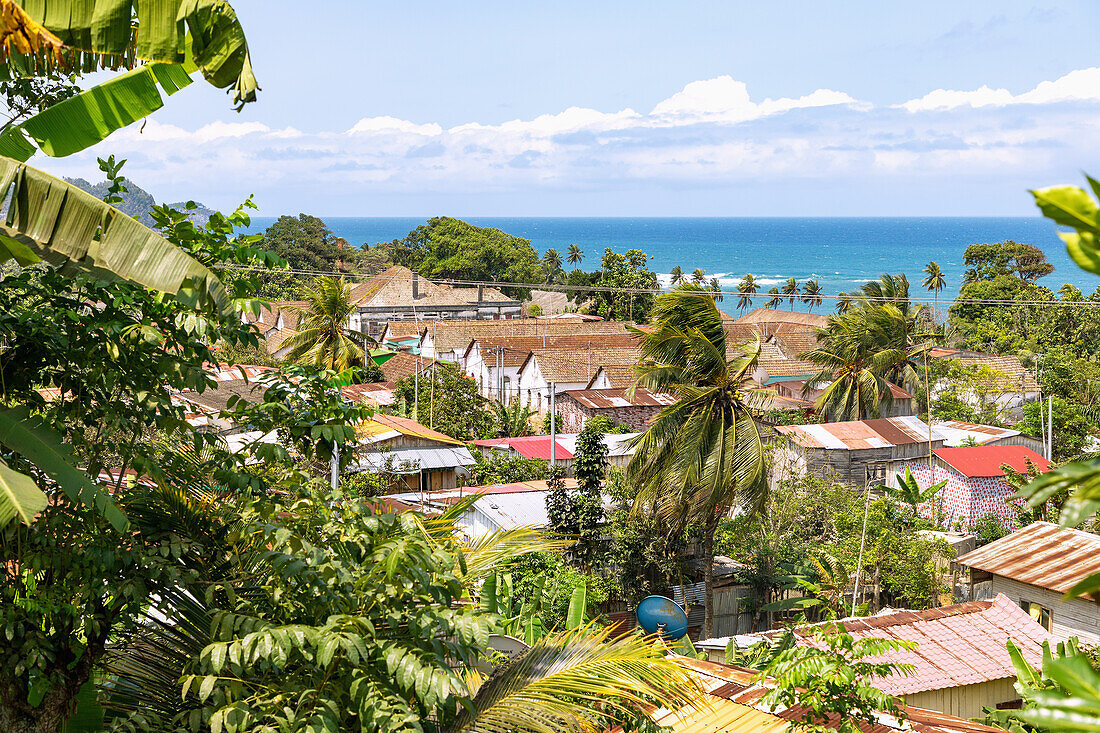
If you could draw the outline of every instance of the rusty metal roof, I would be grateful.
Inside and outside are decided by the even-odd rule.
[[[993,600],[970,602],[920,611],[899,611],[870,617],[846,619],[842,623],[855,638],[873,638],[916,642],[916,650],[888,653],[880,661],[913,665],[915,671],[909,676],[896,675],[875,680],[873,685],[892,695],[905,695],[932,690],[945,689],[1016,677],[1015,669],[1006,649],[1006,640],[1010,639],[1018,646],[1029,663],[1040,667],[1042,660],[1042,643],[1051,639],[1050,634],[1007,596],[1000,594]],[[781,634],[781,629],[736,637],[739,645],[747,645],[759,640],[771,640]],[[702,641],[697,644],[700,648],[725,649],[729,637]],[[800,644],[816,644],[817,640],[803,632],[798,632]]]
[[[682,657],[672,657],[675,661],[689,670],[705,692],[703,704],[698,707],[685,707],[674,710],[660,709],[650,714],[654,721],[672,733],[785,733],[793,722],[805,714],[806,708],[797,705],[772,713],[760,699],[766,694],[768,682],[755,682],[755,671]],[[1002,733],[997,729],[942,713],[901,705],[909,720],[901,721],[885,713],[880,715],[878,724],[859,723],[860,728],[866,733]],[[827,727],[837,729],[839,721],[833,721]]]
[[[952,420],[933,422],[933,428],[945,437],[945,447],[953,447],[961,445],[970,437],[979,444],[983,444],[1020,435],[1020,431],[1013,429]]]
[[[914,416],[857,421],[801,425],[777,426],[776,430],[790,438],[795,443],[806,448],[819,448],[841,450],[863,450],[926,442],[930,439],[928,425]],[[932,442],[942,442],[944,438],[933,430],[931,437]]]
[[[1057,592],[1064,593],[1086,577],[1100,571],[1100,536],[1079,530],[1063,528],[1047,522],[1035,522],[1007,536],[964,555],[957,560],[958,564]]]
[[[597,389],[571,390],[564,393],[586,407],[593,409],[608,409],[632,407],[664,407],[675,403],[678,398],[671,393],[651,392],[645,388],[640,387],[635,390],[633,398],[628,396],[629,389]]]

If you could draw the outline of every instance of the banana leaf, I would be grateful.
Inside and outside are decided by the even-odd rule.
[[[72,465],[73,456],[60,437],[37,419],[31,416],[26,407],[0,410],[0,444],[22,455],[58,484],[72,501],[78,501],[97,510],[121,533],[129,526],[127,518],[106,491],[95,483],[83,472]]]
[[[244,32],[233,9],[226,0],[160,0],[156,1],[114,0],[15,0],[26,15],[1,12],[11,0],[0,0],[0,33],[18,33],[20,37],[37,39],[38,47],[32,42],[0,45],[0,60],[19,73],[41,73],[44,67],[56,67],[89,72],[101,68],[133,68],[144,62],[157,62],[197,68],[212,86],[232,91],[234,105],[238,110],[255,99],[259,86],[254,76]],[[60,49],[47,37],[36,31],[39,24],[64,44]]]
[[[5,526],[18,516],[20,520],[29,525],[36,514],[47,506],[48,498],[37,486],[31,478],[10,468],[4,461],[0,460],[0,527]]]
[[[23,163],[0,157],[0,200],[7,199],[9,190],[11,194],[6,223],[0,224],[0,262],[14,258],[27,265],[28,254],[56,265],[88,272],[107,279],[123,278],[172,295],[189,305],[204,306],[212,304],[227,313],[232,306],[222,285],[213,272],[150,229],[86,192]]]

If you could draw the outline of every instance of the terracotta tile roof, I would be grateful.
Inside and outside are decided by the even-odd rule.
[[[655,710],[651,715],[655,723],[670,733],[788,733],[793,722],[805,715],[805,708],[797,705],[774,713],[761,700],[773,684],[770,680],[756,681],[756,671],[673,655],[676,662],[690,671],[705,693],[706,702],[703,706]],[[900,704],[908,719],[903,722],[885,714],[880,715],[878,724],[858,723],[863,733],[999,733],[999,729],[972,722],[954,716]],[[834,720],[825,726],[834,729],[839,728],[839,720]]]
[[[602,365],[593,374],[593,376],[586,386],[589,388],[600,378],[601,374],[605,376],[613,389],[627,389],[635,384],[636,378],[633,365]]]
[[[895,652],[875,660],[912,665],[915,669],[910,676],[895,675],[876,679],[872,684],[891,695],[904,695],[1007,679],[1015,679],[1016,673],[1006,648],[1006,641],[1011,639],[1021,650],[1028,662],[1035,666],[1042,666],[1042,642],[1052,640],[1051,634],[1034,621],[1026,611],[1002,593],[992,600],[963,603],[921,611],[901,611],[862,618],[843,620],[844,628],[857,639],[870,638],[916,642],[916,650]],[[782,634],[781,629],[738,637],[738,643],[773,639]],[[798,631],[799,644],[816,644],[817,640],[804,631]],[[724,646],[728,639],[714,639],[714,643]]]
[[[999,355],[940,348],[929,350],[930,357],[954,360],[964,367],[973,366],[987,366],[1008,376],[1010,384],[1006,385],[1005,392],[1020,391],[1020,380],[1022,377],[1024,390],[1030,392],[1039,391],[1039,386],[1033,374],[1025,368],[1017,356],[1009,355]]]
[[[544,334],[568,335],[622,334],[627,332],[627,326],[634,323],[621,321],[594,321],[590,322],[566,321],[549,321],[533,318],[466,321],[438,321],[422,324],[422,336],[426,334],[434,339],[437,353],[458,349],[465,349],[473,339],[488,337],[540,336]]]
[[[615,365],[619,366],[632,365],[638,362],[639,353],[635,345],[634,346],[608,347],[591,350],[591,373],[589,369],[588,350],[546,348],[533,349],[523,363],[521,370],[533,360],[537,360],[539,370],[546,382],[565,383],[587,383],[599,366]]]
[[[1022,445],[980,445],[943,448],[935,449],[932,453],[967,478],[982,477],[997,477],[1005,475],[1001,464],[1007,464],[1018,472],[1026,473],[1028,460],[1042,472],[1049,472],[1051,465],[1047,460],[1031,449]]]
[[[822,314],[818,314],[795,312],[776,309],[756,308],[737,319],[735,323],[744,324],[777,323],[786,323],[823,328],[827,325],[829,316]]]
[[[777,426],[776,430],[802,447],[844,450],[859,450],[917,443],[928,442],[928,425],[914,417],[896,417],[856,421],[803,425]],[[942,442],[943,437],[933,431],[932,436],[933,443]]]
[[[1063,528],[1047,522],[1034,522],[1011,534],[957,558],[958,564],[1057,592],[1064,593],[1086,577],[1100,571],[1100,536],[1079,530]]]
[[[379,366],[386,381],[395,383],[418,372],[422,373],[435,365],[436,360],[424,356],[420,356],[404,352],[397,352]]]
[[[356,403],[364,401],[376,407],[392,405],[396,402],[393,392],[395,382],[379,382],[375,383],[355,384],[341,387],[341,392],[346,399]]]
[[[675,395],[668,393],[654,393],[645,388],[640,387],[635,390],[633,398],[628,395],[629,389],[591,389],[567,391],[563,394],[573,399],[585,407],[593,409],[611,409],[631,407],[664,407],[675,403],[678,399]]]
[[[351,289],[351,301],[362,307],[413,307],[427,307],[441,305],[463,305],[478,302],[478,289],[474,287],[456,287],[450,284],[432,281],[417,275],[409,269],[401,266],[394,266],[366,281],[354,284]],[[481,293],[482,302],[508,302],[512,300],[495,288],[485,286]],[[413,299],[413,279],[417,280],[418,298]]]
[[[488,363],[496,364],[493,354],[499,349],[503,350],[505,367],[520,367],[534,348],[547,348],[573,349],[578,353],[578,357],[586,360],[589,347],[593,350],[610,347],[637,346],[637,336],[630,333],[608,334],[556,334],[536,336],[519,336],[483,337],[471,340],[465,352],[467,359],[477,345]]]

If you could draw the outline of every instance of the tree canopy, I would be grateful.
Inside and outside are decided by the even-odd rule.
[[[328,272],[336,270],[336,261],[352,255],[351,251],[344,252],[339,243],[343,241],[335,237],[322,220],[316,217],[303,213],[296,217],[287,215],[280,216],[264,233],[262,246],[287,260],[292,268]]]
[[[964,281],[968,283],[983,280],[991,280],[1002,275],[1010,275],[1030,283],[1053,272],[1054,268],[1047,260],[1043,251],[1032,245],[1007,240],[1000,243],[983,243],[969,245],[964,253],[964,263],[968,268],[964,274]]]

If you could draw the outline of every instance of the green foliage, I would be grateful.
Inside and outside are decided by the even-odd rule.
[[[897,475],[897,487],[883,486],[884,494],[908,505],[915,514],[919,505],[932,501],[948,483],[947,478],[941,481],[922,488],[912,474],[911,469],[907,465],[903,475]]]
[[[1004,527],[1004,520],[998,515],[994,514],[990,514],[977,519],[972,525],[970,532],[976,536],[978,546],[983,546],[1006,536],[1011,533]]]
[[[288,349],[286,361],[332,370],[339,372],[350,368],[363,366],[365,361],[365,336],[346,327],[357,306],[351,301],[351,284],[338,277],[321,276],[315,279],[304,294],[307,305],[303,307],[292,306],[299,315],[299,323],[293,335],[282,344]]]
[[[912,665],[868,661],[892,652],[911,651],[916,648],[916,643],[874,638],[854,639],[840,622],[805,628],[815,640],[815,646],[796,645],[780,651],[760,675],[773,679],[776,686],[762,700],[772,706],[790,707],[797,705],[805,707],[806,713],[794,723],[796,728],[821,733],[834,729],[842,733],[860,733],[862,724],[879,725],[879,713],[887,713],[903,721],[907,718],[897,699],[875,688],[871,683],[871,678],[910,673]]]
[[[496,427],[492,415],[486,408],[488,402],[479,394],[476,382],[466,377],[455,364],[437,363],[433,368],[420,374],[407,377],[397,382],[394,391],[395,397],[409,405],[413,405],[418,393],[419,405],[416,418],[419,422],[456,439],[466,441],[496,437]]]
[[[632,290],[645,290],[656,291],[658,287],[657,276],[648,267],[649,256],[640,250],[631,249],[624,254],[616,253],[606,247],[601,262],[601,268],[596,286]],[[640,322],[646,321],[655,298],[654,292],[597,292],[587,293],[592,302],[591,310],[607,320],[629,320]]]
[[[537,412],[517,399],[507,406],[499,402],[491,404],[491,409],[497,428],[499,437],[523,437],[531,434],[532,430],[531,420]]]
[[[492,450],[487,457],[479,450],[472,450],[476,463],[466,468],[470,473],[470,484],[480,486],[546,479],[548,473],[548,465],[546,461],[526,458],[510,451]]]
[[[1053,443],[1054,459],[1060,461],[1069,460],[1080,456],[1095,429],[1095,423],[1074,403],[1068,402],[1060,397],[1053,397],[1053,420],[1054,434]],[[1023,408],[1023,417],[1016,427],[1025,434],[1038,438],[1044,434],[1040,429],[1040,420],[1045,430],[1048,407],[1047,402],[1044,400],[1027,403]]]
[[[538,317],[543,315],[542,306],[536,303],[532,304],[528,307],[528,315],[532,317]]]
[[[1052,348],[1041,356],[1038,361],[1037,369],[1040,385],[1043,393],[1056,396],[1079,405],[1091,406],[1096,405],[1100,396],[1100,365],[1093,358],[1079,358],[1066,346]]]
[[[357,380],[362,383],[377,383],[386,381],[384,373],[379,365],[371,359],[366,359],[364,364],[357,376]]]
[[[1015,687],[1023,703],[1018,709],[1007,709],[983,708],[984,718],[979,722],[1014,733],[1050,733],[1064,728],[1062,724],[1049,725],[1047,721],[1058,716],[1049,709],[1039,710],[1039,700],[1054,698],[1057,702],[1054,707],[1062,705],[1068,696],[1090,680],[1100,680],[1092,666],[1088,656],[1078,645],[1076,637],[1072,637],[1067,641],[1058,643],[1056,648],[1052,651],[1049,642],[1043,641],[1043,661],[1041,669],[1034,668],[1026,660],[1021,650],[1011,639],[1005,643],[1017,676]],[[1066,673],[1073,669],[1074,680],[1070,686],[1066,685]],[[1094,695],[1097,688],[1093,686],[1089,694]]]
[[[446,217],[436,217],[411,232],[403,240],[395,240],[388,245],[389,254],[396,263],[414,270],[425,277],[477,281],[498,281],[516,283],[542,283],[545,279],[540,258],[528,240],[513,236],[496,229],[477,227],[457,219]],[[505,292],[515,295],[524,293],[525,289],[505,288]]]
[[[321,219],[307,214],[299,214],[298,217],[286,215],[281,216],[265,230],[263,237],[263,246],[277,254],[288,262],[292,268],[324,272],[335,272],[337,260],[346,255],[337,244],[337,239]]]
[[[1008,241],[990,244],[973,244],[968,246],[964,253],[964,263],[967,267],[963,280],[967,283],[992,280],[1004,276],[1014,277],[1030,283],[1053,272],[1054,268],[1050,265],[1041,249],[1032,245]]]
[[[604,520],[602,493],[603,478],[607,467],[608,448],[603,439],[602,423],[589,420],[578,436],[573,459],[573,473],[578,482],[578,491],[574,499],[577,509],[578,533],[577,543],[572,550],[573,555],[587,567],[596,562],[601,550],[600,541]]]

